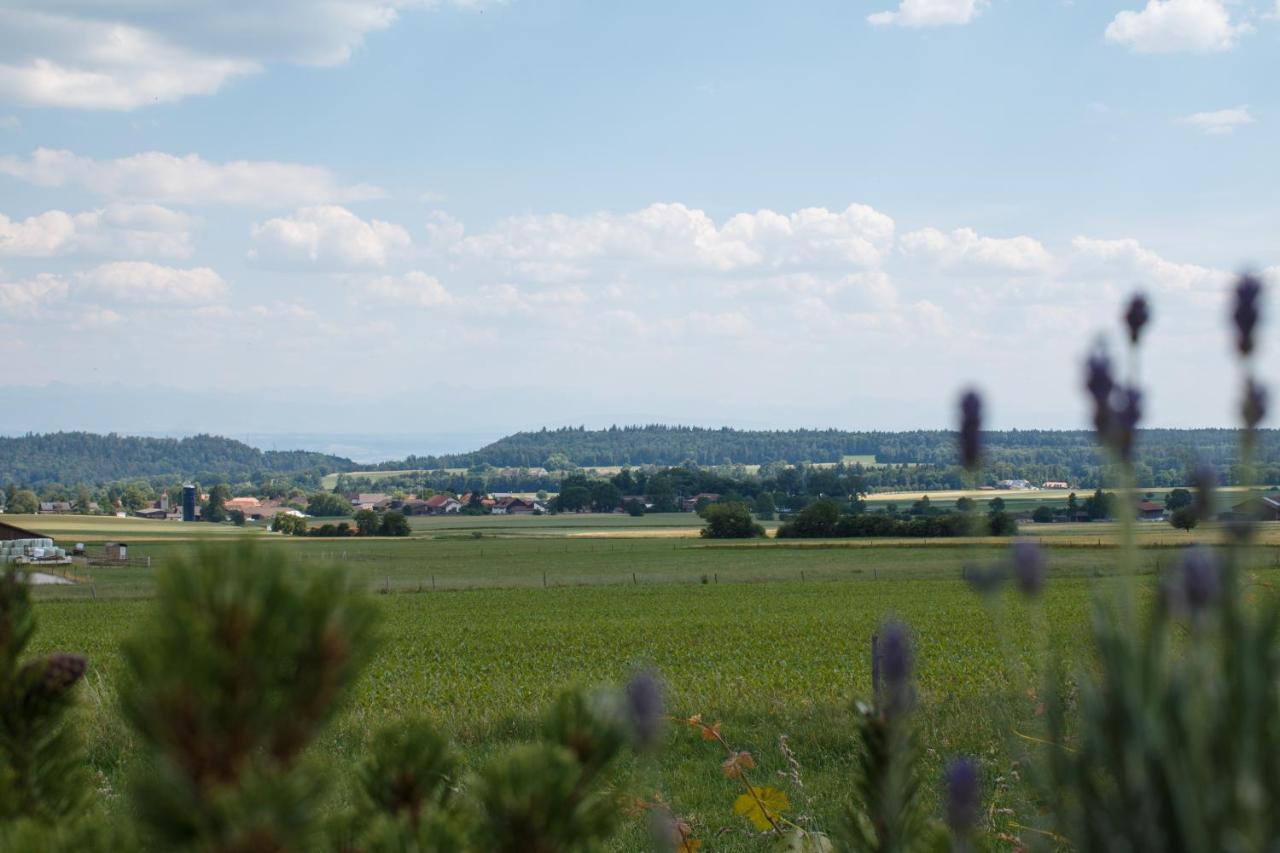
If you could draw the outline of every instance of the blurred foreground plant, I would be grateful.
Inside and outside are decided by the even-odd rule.
[[[1188,547],[1154,590],[1136,588],[1132,582],[1115,585],[1096,604],[1091,628],[1097,664],[1076,677],[1078,697],[1073,703],[1061,678],[1053,680],[1046,704],[1049,747],[1046,795],[1056,831],[1080,849],[1167,850],[1272,850],[1280,848],[1280,620],[1280,603],[1273,592],[1250,581],[1250,521],[1232,521],[1226,548]],[[1265,395],[1253,377],[1254,331],[1259,319],[1260,284],[1247,275],[1237,285],[1232,319],[1243,376],[1241,466],[1248,471],[1254,430],[1265,413]],[[1210,514],[1212,482],[1198,475],[1197,512]],[[1129,465],[1129,456],[1119,453],[1121,464]]]
[[[121,691],[122,706],[149,754],[148,766],[134,780],[134,801],[140,818],[157,842],[167,847],[213,850],[302,850],[316,843],[326,779],[303,764],[302,754],[339,705],[373,650],[374,611],[336,570],[290,575],[279,551],[264,551],[245,543],[227,548],[201,547],[190,562],[180,560],[159,574],[153,616],[123,648],[129,676]]]
[[[28,586],[11,567],[0,579],[0,850],[83,850],[107,848],[112,843],[106,827],[94,827],[84,819],[92,790],[92,780],[78,735],[64,720],[73,700],[73,691],[87,669],[87,661],[77,654],[55,653],[23,661],[21,656],[34,635],[35,621]]]

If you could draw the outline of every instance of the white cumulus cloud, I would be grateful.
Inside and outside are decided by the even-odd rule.
[[[1238,127],[1255,123],[1256,120],[1248,106],[1241,106],[1221,110],[1195,113],[1179,119],[1180,123],[1194,127],[1209,135],[1227,135],[1233,133]]]
[[[253,237],[255,245],[252,256],[268,264],[313,266],[335,268],[383,267],[394,253],[408,247],[411,242],[408,232],[402,226],[378,220],[365,221],[344,207],[328,205],[302,208],[289,217],[274,218],[253,226]]]
[[[948,270],[975,272],[1033,273],[1047,271],[1053,265],[1053,257],[1041,242],[1029,236],[1006,238],[983,237],[971,228],[961,228],[946,232],[929,227],[902,235],[900,245],[904,253],[925,258]]]
[[[1225,287],[1231,277],[1228,272],[1195,264],[1170,261],[1131,238],[1117,239],[1098,239],[1081,236],[1072,241],[1073,256],[1070,263],[1076,276],[1086,278],[1095,273],[1103,274],[1112,280],[1127,281],[1131,286],[1178,292],[1217,291]]]
[[[105,264],[77,274],[78,281],[91,291],[123,302],[159,305],[202,305],[219,301],[227,295],[230,286],[217,272],[207,267],[189,268],[177,268],[140,261],[123,261]]]
[[[156,205],[115,203],[100,209],[72,214],[61,210],[52,210],[20,220],[12,220],[0,213],[0,257],[47,257],[85,253],[92,254],[188,257],[192,251],[190,229],[193,223],[188,215]]]
[[[278,207],[290,205],[370,199],[386,195],[382,190],[366,185],[342,186],[326,168],[275,161],[233,161],[215,164],[195,154],[180,156],[154,151],[103,161],[60,149],[38,148],[28,158],[0,155],[0,173],[38,186],[82,188],[110,198],[183,205],[221,204]]]
[[[365,292],[376,301],[393,305],[426,308],[446,306],[453,302],[453,297],[436,278],[420,271],[412,271],[400,276],[385,276],[374,279],[365,285]]]
[[[0,278],[0,307],[5,315],[31,315],[50,304],[65,299],[68,293],[68,285],[64,278],[50,274],[41,274],[31,278],[14,281],[5,281]]]
[[[1240,37],[1251,32],[1254,28],[1246,22],[1235,23],[1222,0],[1148,0],[1146,6],[1138,11],[1127,10],[1119,12],[1106,28],[1105,36],[1108,41],[1126,46],[1138,53],[1168,53],[1183,52],[1206,53],[1227,51],[1235,47]]]
[[[867,206],[854,204],[841,212],[811,207],[787,215],[768,210],[736,214],[719,226],[706,212],[677,203],[661,203],[627,214],[601,213],[578,217],[556,214],[523,216],[504,220],[492,231],[458,239],[452,250],[462,255],[504,262],[519,274],[544,282],[584,277],[593,271],[616,271],[627,265],[708,273],[781,270],[808,267],[874,267],[892,247],[894,224],[891,218]]]
[[[987,4],[987,0],[902,0],[897,10],[888,10],[874,13],[868,16],[868,21],[876,26],[895,25],[913,27],[924,27],[967,24],[980,14]]]
[[[325,66],[342,64],[362,45],[367,34],[392,26],[401,7],[441,5],[431,0],[270,0],[256,4],[221,0],[131,0],[127,3],[104,3],[99,0],[8,0],[0,10],[0,97],[31,105],[91,109],[129,110],[150,104],[216,92],[230,80],[261,71],[270,62]],[[469,0],[456,0],[455,5],[473,5]]]

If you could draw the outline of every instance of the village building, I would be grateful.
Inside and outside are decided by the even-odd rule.
[[[682,499],[681,504],[681,508],[686,512],[692,512],[696,511],[698,502],[704,500],[709,503],[716,503],[720,498],[719,493],[700,493],[696,495]]]
[[[1280,495],[1269,494],[1252,497],[1231,507],[1229,512],[1221,514],[1220,519],[1225,520],[1250,520],[1275,521],[1280,520]]]
[[[457,499],[449,495],[438,494],[430,497],[420,503],[425,504],[425,514],[431,514],[433,515],[455,513],[459,512],[463,507],[463,503]]]
[[[533,500],[512,496],[507,496],[496,500],[493,510],[493,514],[530,514],[545,512],[545,507],[538,502]]]
[[[1138,521],[1163,521],[1165,518],[1165,507],[1160,504],[1145,500],[1138,502],[1136,509]]]

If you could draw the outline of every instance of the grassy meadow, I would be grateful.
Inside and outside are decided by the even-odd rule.
[[[78,567],[76,586],[37,588],[39,629],[33,650],[84,651],[92,664],[79,711],[102,787],[112,799],[126,782],[135,746],[115,707],[113,685],[121,672],[120,643],[148,613],[155,571],[195,543],[253,535],[264,548],[286,549],[299,571],[340,562],[367,587],[382,614],[382,647],[349,703],[316,749],[315,760],[347,764],[373,730],[410,714],[429,716],[456,739],[470,765],[532,732],[544,707],[565,687],[620,683],[638,665],[655,665],[666,680],[670,714],[718,720],[734,748],[750,750],[759,764],[758,778],[780,784],[779,736],[785,734],[801,765],[804,788],[788,787],[796,812],[830,827],[844,807],[853,767],[851,703],[869,694],[869,638],[887,615],[908,622],[918,645],[921,736],[932,769],[957,752],[975,753],[993,772],[988,798],[997,827],[1015,835],[1034,818],[1014,760],[1015,732],[1035,731],[1037,664],[1048,642],[1077,655],[1090,599],[1116,584],[1117,532],[1108,524],[1025,526],[1047,546],[1050,566],[1048,592],[1031,608],[1011,594],[985,603],[962,581],[962,566],[990,564],[1006,556],[1007,543],[903,540],[711,542],[694,538],[700,521],[693,516],[585,516],[416,518],[411,538],[329,540],[290,537],[220,526],[105,518],[49,517],[6,519],[53,536],[61,543],[128,540],[132,557],[151,557],[151,567]],[[648,769],[627,765],[647,787],[658,784],[710,850],[757,850],[764,846],[731,806],[737,790],[718,770],[723,756],[689,729],[671,726],[658,762],[656,784]],[[1180,544],[1219,536],[1213,528],[1188,535],[1154,523],[1140,528],[1144,574],[1168,564]],[[1264,525],[1262,563],[1280,566],[1280,524]],[[620,849],[641,849],[644,819],[638,817]],[[1262,583],[1280,581],[1280,568],[1261,569]]]

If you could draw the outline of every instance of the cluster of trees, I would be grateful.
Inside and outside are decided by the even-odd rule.
[[[46,434],[29,434],[18,437],[0,437],[0,482],[13,481],[34,489],[57,483],[103,484],[131,480],[160,478],[166,481],[189,479],[235,482],[263,475],[288,475],[314,481],[318,488],[320,476],[335,471],[349,471],[358,467],[351,460],[326,454],[303,451],[263,451],[232,439],[205,434],[181,439],[94,434],[85,432],[62,432]]]
[[[272,521],[271,530],[289,535],[323,537],[374,536],[401,537],[411,535],[410,523],[403,513],[393,511],[378,513],[372,510],[361,510],[356,513],[352,522],[326,523],[312,528],[305,518],[284,513],[277,514]]]
[[[902,514],[890,511],[867,512],[861,502],[844,505],[827,497],[812,503],[781,526],[777,532],[778,538],[850,538],[875,537],[941,538],[974,535],[1011,536],[1017,534],[1017,521],[1006,509],[1002,499],[997,498],[989,503],[987,513],[980,515],[971,510],[946,511],[928,506],[928,498],[917,503],[912,512]]]
[[[755,521],[751,511],[745,504],[738,502],[710,504],[699,513],[708,523],[701,533],[704,538],[733,539],[757,538],[766,536],[764,527]]]

